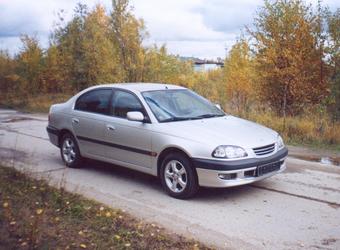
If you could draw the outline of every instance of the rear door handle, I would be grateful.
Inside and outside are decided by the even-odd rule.
[[[107,129],[107,130],[112,131],[116,130],[114,129],[116,128],[112,125],[106,125]]]
[[[72,123],[77,124],[79,123],[79,119],[76,118],[72,118]]]

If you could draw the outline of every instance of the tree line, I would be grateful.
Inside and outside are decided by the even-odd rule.
[[[112,0],[112,8],[109,12],[100,4],[91,9],[80,3],[75,7],[72,19],[65,22],[63,10],[58,13],[59,19],[51,33],[48,49],[43,49],[36,38],[25,35],[21,35],[22,49],[15,55],[11,57],[7,51],[0,51],[0,95],[2,103],[11,98],[19,98],[24,102],[30,96],[54,93],[73,93],[95,84],[121,82],[164,82],[178,84],[192,88],[207,97],[238,113],[247,112],[254,108],[273,111],[281,116],[294,116],[313,110],[325,111],[335,120],[340,120],[340,8],[332,13],[319,2],[316,7],[299,0],[265,0],[263,6],[258,9],[255,15],[253,24],[245,28],[245,33],[230,50],[225,59],[224,68],[205,72],[194,72],[192,62],[181,61],[179,57],[168,53],[165,46],[144,46],[143,42],[148,35],[144,21],[135,17],[128,0]]]

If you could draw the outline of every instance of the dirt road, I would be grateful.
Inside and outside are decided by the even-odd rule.
[[[63,186],[68,190],[82,194],[111,206],[123,209],[150,222],[155,222],[174,232],[183,234],[219,248],[237,249],[340,249],[340,167],[300,160],[288,157],[288,169],[283,173],[258,183],[251,185],[226,189],[201,189],[196,198],[186,201],[173,199],[164,194],[157,179],[150,176],[103,163],[91,161],[85,162],[83,169],[66,169],[61,161],[58,149],[49,142],[46,132],[47,119],[46,115],[21,114],[14,111],[2,109],[0,113],[0,164],[12,166],[34,176],[47,179],[52,185]]]

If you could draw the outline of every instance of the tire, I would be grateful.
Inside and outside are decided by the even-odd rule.
[[[77,142],[72,134],[68,133],[67,133],[62,136],[60,143],[60,151],[61,157],[66,166],[72,168],[79,168],[81,164],[82,160]]]
[[[199,189],[197,174],[190,161],[184,154],[178,153],[171,153],[165,157],[162,163],[160,171],[160,176],[162,185],[165,191],[171,196],[178,199],[187,199],[193,197]]]

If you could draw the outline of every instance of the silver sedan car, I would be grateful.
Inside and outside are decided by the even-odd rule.
[[[68,167],[81,167],[82,158],[89,158],[107,162],[133,169],[159,177],[166,192],[176,198],[188,198],[194,195],[200,186],[209,187],[228,187],[246,184],[261,180],[283,171],[286,167],[285,161],[288,151],[278,133],[261,125],[226,114],[219,108],[203,97],[186,88],[168,84],[137,83],[117,84],[100,85],[88,88],[77,94],[64,103],[51,105],[47,130],[51,142],[60,148],[61,158]]]

